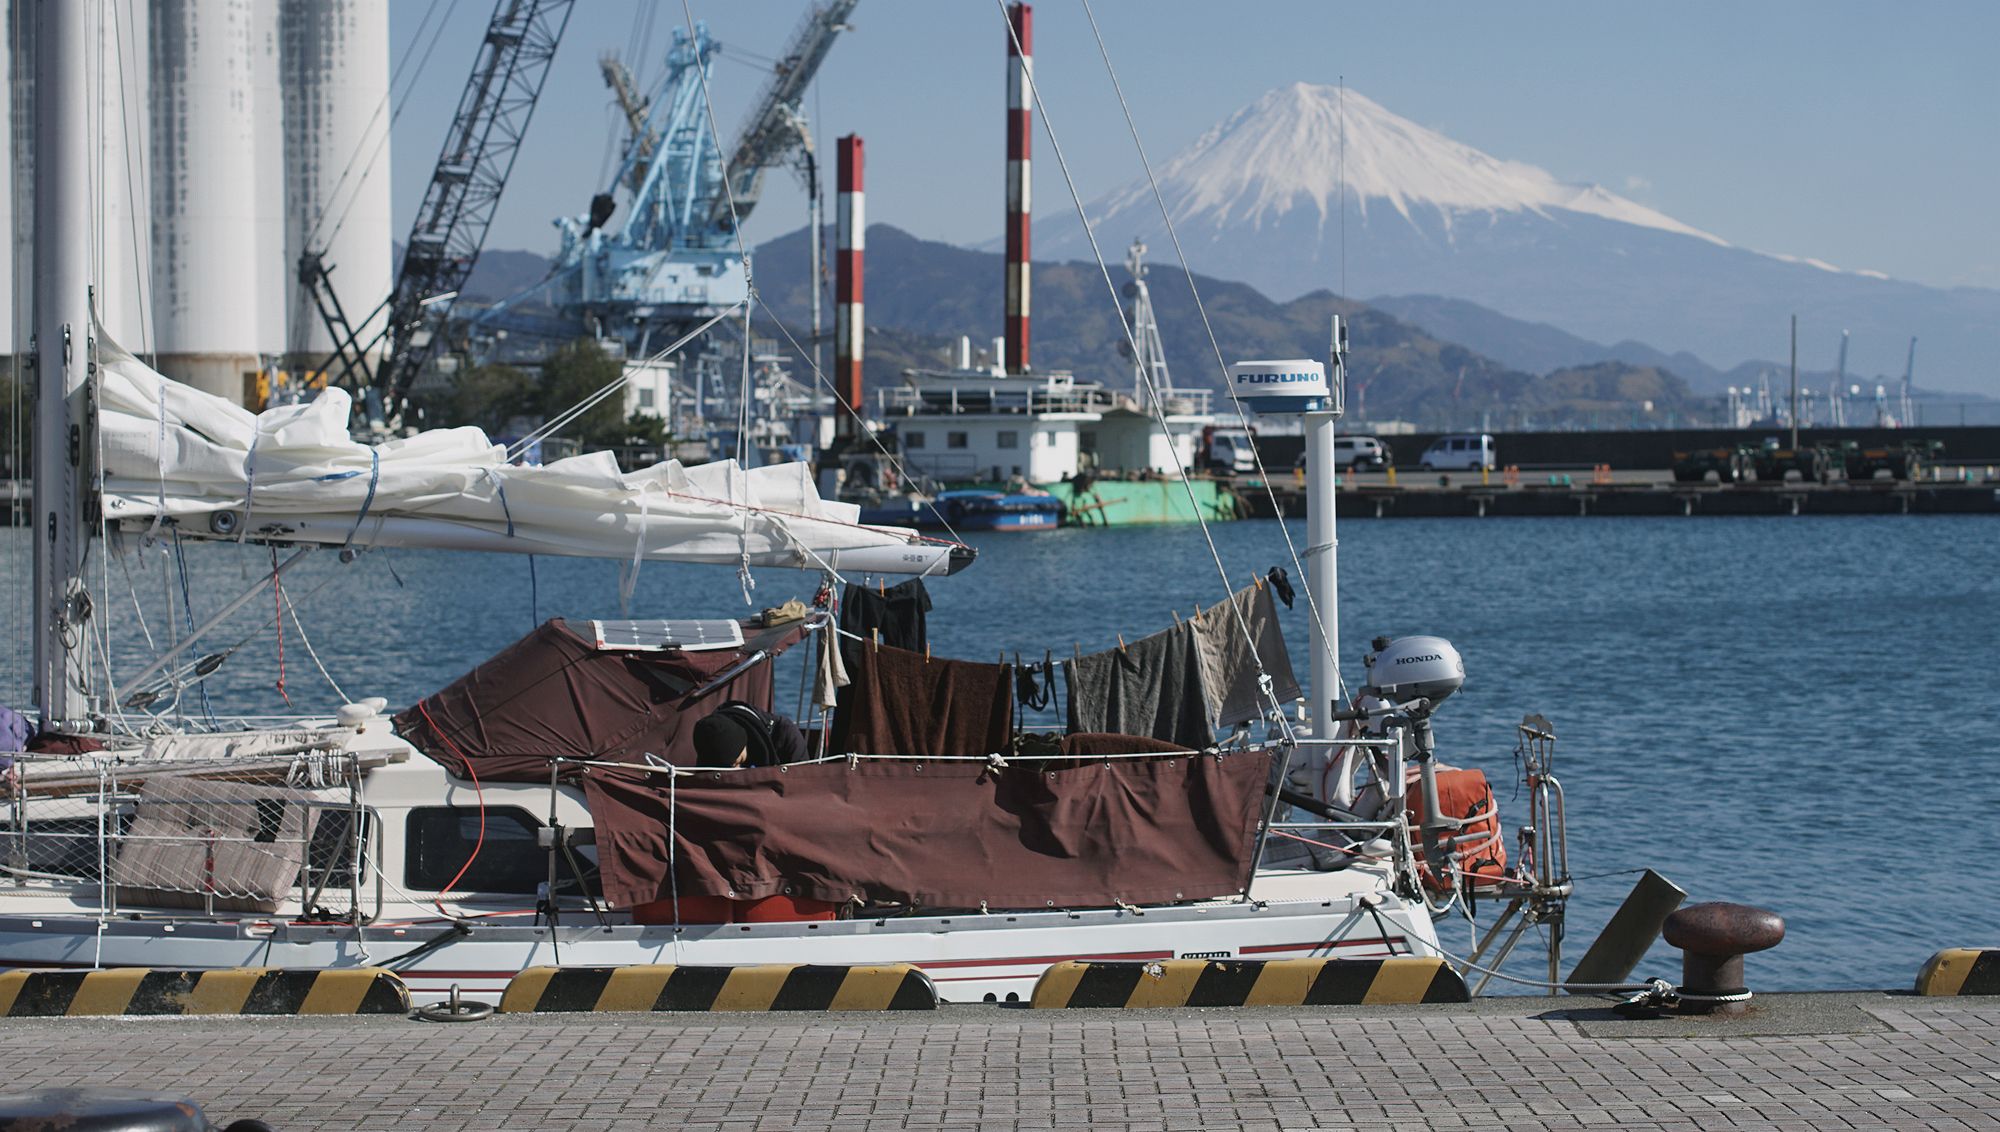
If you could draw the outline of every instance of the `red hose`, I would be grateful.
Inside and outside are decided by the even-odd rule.
[[[464,876],[482,849],[486,830],[486,818],[482,788],[471,760],[434,721],[421,699],[417,705],[419,712],[452,752],[460,759],[473,786],[477,797],[479,821],[477,838],[472,853],[447,885],[439,891],[433,902],[441,912],[445,912],[441,902],[444,896],[448,894]]]

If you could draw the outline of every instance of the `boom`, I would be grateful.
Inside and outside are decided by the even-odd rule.
[[[728,230],[732,200],[739,220],[748,215],[760,195],[765,171],[783,161],[807,137],[798,109],[809,86],[858,0],[829,0],[809,11],[778,61],[726,165],[730,194],[711,201],[708,221],[712,227]]]

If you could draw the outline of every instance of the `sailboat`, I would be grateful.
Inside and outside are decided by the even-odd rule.
[[[1436,924],[1477,887],[1558,916],[1569,882],[1554,855],[1502,869],[1497,818],[1449,816],[1430,718],[1464,677],[1456,651],[1433,637],[1376,642],[1363,686],[1346,696],[1337,663],[1331,448],[1345,340],[1336,325],[1329,374],[1319,362],[1244,363],[1234,376],[1273,411],[1305,414],[1310,458],[1311,691],[1286,685],[1271,606],[1277,581],[1227,596],[1209,611],[1249,699],[1219,742],[1084,732],[1047,747],[989,745],[974,716],[997,706],[963,690],[976,676],[1011,697],[1014,676],[851,638],[854,671],[812,758],[742,769],[691,766],[685,757],[691,726],[731,698],[767,707],[776,658],[804,648],[835,685],[843,638],[829,609],[782,609],[752,620],[553,620],[449,687],[392,716],[381,698],[358,698],[328,718],[251,731],[118,730],[118,717],[202,666],[172,650],[117,687],[92,643],[96,603],[83,567],[93,531],[267,545],[289,556],[211,621],[251,600],[305,554],[395,547],[601,557],[626,563],[796,568],[816,584],[855,575],[950,578],[974,562],[965,546],[860,522],[855,508],[820,498],[804,466],[661,465],[623,474],[605,453],[522,467],[476,429],[438,429],[371,447],[348,439],[345,392],[254,414],[162,377],[95,329],[89,301],[83,6],[49,2],[40,10],[35,542],[37,750],[18,753],[0,820],[0,965],[17,968],[391,968],[416,992],[495,1000],[529,966],[915,964],[949,1001],[1020,1001],[1053,964],[1072,959],[1442,957]],[[1561,832],[1538,811],[1540,845]],[[1306,698],[1316,731],[1290,719]]]

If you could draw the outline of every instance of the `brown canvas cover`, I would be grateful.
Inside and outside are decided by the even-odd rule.
[[[937,908],[1017,909],[1164,902],[1236,895],[1247,887],[1270,766],[1269,752],[1101,760],[1055,769],[1024,761],[997,768],[978,762],[882,760],[837,761],[733,772],[701,772],[674,780],[637,770],[589,768],[582,781],[594,819],[604,894],[617,907],[694,894],[750,900],[780,894],[833,902],[879,902]]]
[[[772,664],[757,663],[715,689],[694,696],[709,681],[761,650],[775,656],[805,635],[805,621],[763,629],[744,622],[741,648],[659,652],[600,648],[559,619],[551,619],[456,681],[394,717],[397,733],[459,777],[466,777],[465,758],[471,760],[481,781],[548,781],[550,756],[642,763],[647,752],[684,766],[694,764],[693,724],[729,700],[742,700],[767,711],[772,707]]]

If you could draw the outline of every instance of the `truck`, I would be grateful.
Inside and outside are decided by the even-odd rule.
[[[1944,454],[1945,447],[1942,441],[1906,440],[1892,445],[1863,445],[1850,441],[1843,447],[1843,462],[1847,478],[1852,481],[1871,481],[1886,471],[1891,480],[1906,482],[1917,480],[1927,465],[1937,462]]]
[[[1209,425],[1203,428],[1196,457],[1198,468],[1211,474],[1234,475],[1254,474],[1256,470],[1255,429],[1247,426],[1231,426]]]
[[[1777,438],[1769,438],[1761,448],[1754,450],[1752,464],[1756,481],[1783,483],[1791,472],[1797,472],[1802,483],[1829,482],[1845,473],[1845,464],[1841,450],[1831,444],[1801,444],[1797,448],[1781,447]]]
[[[1734,483],[1754,478],[1755,448],[1745,445],[1736,445],[1674,452],[1672,470],[1674,481],[1686,483],[1705,482],[1712,473],[1720,483]]]

